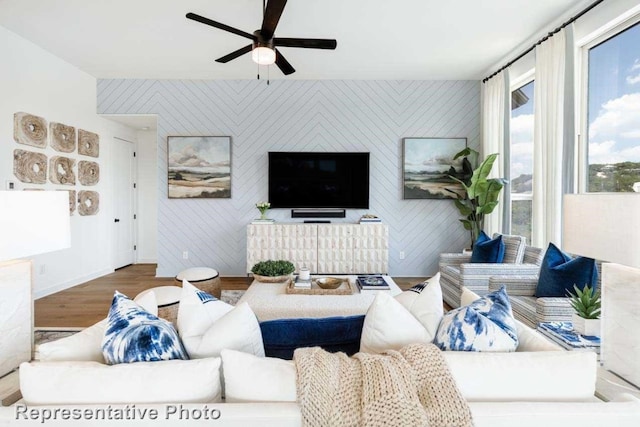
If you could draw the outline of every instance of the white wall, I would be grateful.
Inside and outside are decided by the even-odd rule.
[[[130,129],[99,117],[96,113],[96,79],[37,46],[0,26],[0,56],[2,63],[0,70],[0,182],[3,189],[7,180],[15,181],[18,191],[27,188],[94,190],[100,192],[100,212],[95,216],[80,216],[76,211],[71,218],[71,248],[34,257],[34,293],[37,298],[103,275],[113,270],[111,250],[112,204],[113,197],[111,180],[114,172],[110,166],[111,152],[110,144],[114,136],[135,141],[136,134]],[[42,149],[15,143],[13,139],[13,114],[22,111],[37,115],[51,122],[59,122],[100,134],[100,155],[97,160],[101,169],[100,183],[94,187],[84,187],[77,183],[74,187],[53,184],[33,185],[20,183],[13,173],[13,149],[22,149],[44,153],[48,156],[59,154],[49,147]],[[78,159],[80,155],[71,153],[70,157]]]
[[[370,207],[369,211],[349,209],[346,217],[332,222],[355,222],[366,212],[378,214],[390,228],[389,274],[400,276],[427,276],[437,273],[439,253],[460,251],[469,244],[468,235],[458,220],[460,216],[452,200],[402,200],[402,137],[467,137],[469,146],[477,148],[479,137],[479,83],[475,81],[345,81],[335,80],[309,81],[279,79],[267,86],[265,81],[249,80],[98,80],[98,112],[105,114],[157,114],[158,126],[157,148],[158,240],[157,244],[158,276],[173,276],[183,269],[195,266],[215,267],[223,276],[246,275],[246,226],[257,214],[255,203],[268,198],[267,151],[370,151]],[[231,199],[169,199],[167,193],[167,139],[168,135],[230,135],[232,143]],[[280,222],[293,222],[288,209],[274,209],[268,215]],[[188,252],[188,259],[183,259],[183,252]]]
[[[157,130],[139,131],[137,135],[137,224],[137,263],[157,263],[157,197],[158,189],[157,172],[158,168],[157,147]]]

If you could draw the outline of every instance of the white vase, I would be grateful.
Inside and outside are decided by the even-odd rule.
[[[574,313],[572,316],[572,320],[573,328],[575,332],[581,335],[590,336],[601,336],[601,324],[600,319],[585,319],[581,317]]]

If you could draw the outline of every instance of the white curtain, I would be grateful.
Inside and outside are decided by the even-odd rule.
[[[508,69],[501,72],[486,82],[482,84],[481,92],[482,104],[481,117],[482,134],[480,163],[488,154],[500,153],[494,164],[490,178],[505,178],[505,145],[508,140],[509,96],[509,82]],[[505,201],[505,190],[500,195],[498,207],[490,214],[485,216],[484,230],[489,236],[497,232],[502,233],[505,213],[509,208]]]
[[[546,249],[550,241],[561,246],[563,176],[568,170],[563,163],[563,156],[565,141],[565,101],[566,79],[567,67],[566,30],[561,30],[536,48],[534,103],[534,162],[533,185],[532,238],[532,245]],[[568,127],[574,123],[566,123]],[[574,54],[570,49],[569,54]]]

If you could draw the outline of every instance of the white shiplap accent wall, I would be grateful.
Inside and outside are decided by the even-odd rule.
[[[267,85],[266,81],[226,80],[196,81],[166,80],[98,80],[98,112],[106,114],[158,114],[158,276],[172,276],[189,266],[210,266],[218,269],[223,276],[244,275],[246,258],[246,224],[259,215],[254,203],[267,199],[267,151],[367,151],[371,153],[370,212],[379,215],[390,228],[390,274],[397,276],[427,276],[437,272],[438,253],[460,250],[468,244],[468,235],[458,221],[458,212],[451,200],[401,200],[402,137],[467,137],[470,146],[477,148],[479,144],[479,81],[331,81],[276,80]],[[230,135],[232,139],[232,199],[179,200],[167,198],[166,139],[167,135]],[[289,210],[271,210],[269,216],[279,221],[291,221]],[[347,218],[334,221],[354,222],[366,211],[348,209]],[[182,251],[189,251],[189,260],[182,260]],[[399,260],[399,251],[405,251],[406,259]]]

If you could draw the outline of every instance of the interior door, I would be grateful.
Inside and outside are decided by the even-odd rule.
[[[115,172],[114,177],[114,198],[113,202],[114,210],[113,226],[114,248],[114,268],[120,268],[135,263],[135,246],[134,224],[133,220],[134,214],[134,169],[135,165],[134,150],[134,144],[130,142],[116,138],[114,138],[113,163]]]

